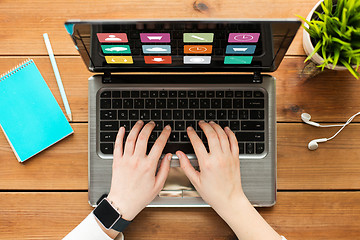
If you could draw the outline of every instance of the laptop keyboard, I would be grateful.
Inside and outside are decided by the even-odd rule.
[[[161,89],[155,90],[112,90],[103,90],[99,97],[100,115],[100,132],[99,136],[100,144],[100,151],[104,154],[112,154],[118,129],[123,125],[126,130],[125,139],[136,122],[140,119],[146,123],[153,119],[156,125],[149,139],[148,152],[166,125],[171,125],[172,131],[163,153],[174,152],[181,150],[188,154],[193,154],[194,152],[187,135],[186,130],[187,126],[192,126],[203,141],[208,150],[207,140],[205,135],[197,123],[201,120],[217,122],[222,127],[229,126],[236,136],[239,143],[240,154],[247,154],[254,155],[263,153],[265,149],[265,100],[263,91],[256,91],[231,89],[203,90],[165,90]]]

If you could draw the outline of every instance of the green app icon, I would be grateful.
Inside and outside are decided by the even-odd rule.
[[[251,64],[253,57],[254,56],[225,56],[224,63],[225,64]]]
[[[183,34],[184,40],[184,42],[195,43],[196,42],[203,43],[209,43],[213,42],[214,33],[185,33]]]
[[[129,54],[131,53],[129,45],[101,45],[101,46],[103,53],[108,54],[108,53],[113,54]]]

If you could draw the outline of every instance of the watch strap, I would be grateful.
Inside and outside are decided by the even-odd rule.
[[[112,230],[113,229],[119,232],[123,232],[123,230],[133,221],[128,221],[122,218],[119,218],[116,223],[112,226]]]

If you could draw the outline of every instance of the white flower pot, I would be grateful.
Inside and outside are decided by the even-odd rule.
[[[308,32],[304,29],[303,32],[303,47],[306,54],[308,56],[314,51],[314,47],[311,41],[311,38]],[[312,19],[315,10],[321,11],[322,10],[317,8],[321,8],[321,2],[323,2],[323,0],[320,0],[314,7],[310,12],[306,19],[309,21]],[[324,60],[323,59],[318,53],[315,53],[312,57],[311,59],[315,64],[320,65],[322,64]],[[328,64],[326,67],[326,68],[336,70],[347,70],[347,68],[343,66],[336,66],[334,69],[332,64]],[[307,23],[305,23],[303,24],[307,27],[309,27]]]

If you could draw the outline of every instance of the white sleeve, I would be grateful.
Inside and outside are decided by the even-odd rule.
[[[281,236],[281,240],[288,240],[283,236]]]
[[[97,222],[96,223],[95,217],[92,212],[80,223],[80,224],[67,235],[62,239],[65,240],[114,240],[108,236],[100,227]],[[116,240],[124,240],[124,237],[122,233],[121,233],[117,236]]]

